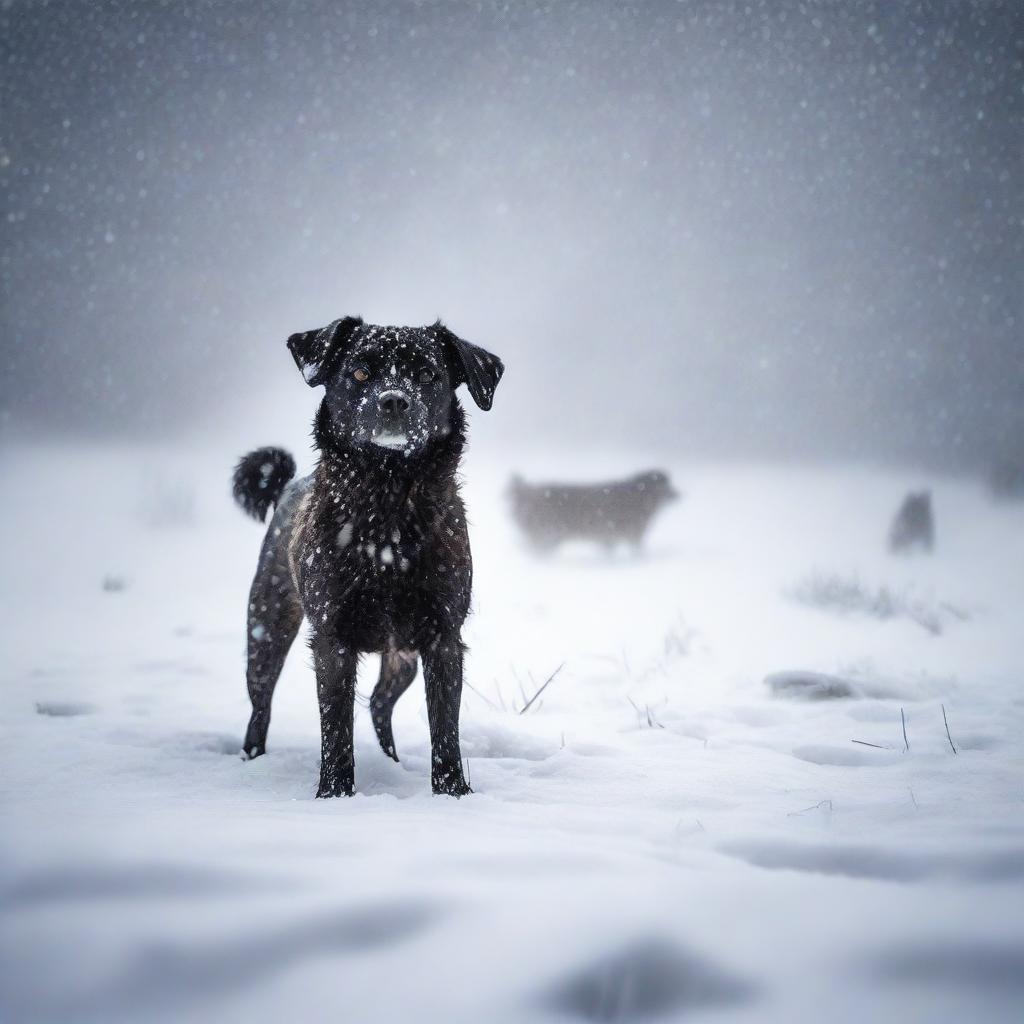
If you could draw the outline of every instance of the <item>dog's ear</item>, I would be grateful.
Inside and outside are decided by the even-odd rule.
[[[313,387],[323,384],[336,361],[344,352],[349,339],[356,328],[363,324],[362,317],[346,317],[335,321],[323,328],[294,334],[287,341],[288,348],[308,385]]]
[[[495,391],[504,371],[504,365],[499,358],[483,349],[465,341],[449,330],[439,319],[433,326],[439,339],[443,345],[453,373],[453,387],[466,382],[471,395],[478,407],[486,411],[491,408]]]

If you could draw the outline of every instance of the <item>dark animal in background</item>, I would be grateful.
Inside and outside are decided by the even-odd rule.
[[[908,553],[916,548],[931,552],[934,548],[935,530],[930,490],[917,493],[909,493],[900,507],[891,526],[889,536],[889,549],[895,553]]]
[[[1024,454],[1020,458],[1003,460],[993,467],[989,477],[989,488],[993,497],[1003,500],[1024,500]]]
[[[508,491],[513,517],[533,547],[540,552],[550,551],[565,541],[580,539],[595,541],[610,550],[617,542],[627,542],[638,550],[654,515],[663,507],[680,497],[663,471],[642,472],[626,480],[595,484],[529,484],[517,476],[512,478]]]
[[[458,337],[439,322],[423,328],[373,326],[349,316],[320,329],[292,335],[287,344],[308,385],[326,387],[313,429],[320,460],[312,475],[288,484],[296,469],[290,455],[277,448],[261,448],[243,457],[234,472],[234,494],[244,510],[259,520],[275,505],[249,596],[247,685],[252,707],[243,753],[250,759],[265,753],[273,692],[289,649],[306,616],[316,675],[322,739],[319,797],[351,795],[354,786],[353,719],[358,659],[365,652],[381,653],[381,672],[370,701],[373,724],[382,750],[397,761],[391,723],[393,706],[416,676],[418,657],[423,663],[432,754],[431,773],[433,792],[458,796],[471,792],[464,778],[458,733],[464,651],[460,631],[470,605],[472,562],[465,515],[456,477],[465,440],[465,416],[454,391],[464,382],[478,407],[488,410],[504,368],[500,359]]]

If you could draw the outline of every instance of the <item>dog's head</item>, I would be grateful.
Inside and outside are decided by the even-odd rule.
[[[459,338],[440,322],[424,327],[370,326],[357,317],[345,317],[320,329],[292,335],[287,344],[308,385],[326,387],[325,403],[333,431],[352,446],[368,448],[374,446],[411,456],[451,432],[456,388],[464,382],[478,407],[489,410],[504,368],[500,358]]]
[[[654,470],[639,475],[635,478],[637,489],[657,499],[658,503],[673,501],[681,497],[680,493],[673,487],[667,474],[659,470]]]
[[[928,520],[931,515],[931,493],[929,489],[921,492],[911,492],[906,497],[901,510],[901,515],[909,522],[920,523]]]

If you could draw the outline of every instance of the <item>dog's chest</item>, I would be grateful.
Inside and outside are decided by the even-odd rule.
[[[395,638],[416,647],[462,622],[469,607],[469,574],[463,560],[456,555],[460,546],[444,544],[444,535],[453,531],[447,517],[421,502],[405,498],[396,502],[388,495],[329,493],[313,506],[296,567],[304,609],[314,628],[327,629],[355,648],[369,652],[383,649]]]

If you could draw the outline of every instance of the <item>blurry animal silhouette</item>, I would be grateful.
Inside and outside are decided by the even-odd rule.
[[[618,542],[627,542],[637,551],[654,516],[664,505],[680,498],[665,472],[654,470],[638,474],[625,480],[594,484],[529,484],[517,475],[511,479],[508,492],[513,517],[534,549],[542,554],[551,551],[563,542],[576,539],[596,541],[608,551]]]
[[[1024,453],[1018,459],[1005,459],[994,466],[989,477],[989,488],[993,497],[1004,500],[1019,500],[1024,499]]]
[[[905,553],[918,549],[932,552],[934,545],[934,519],[930,491],[908,493],[894,518],[889,535],[889,550],[894,553]]]

